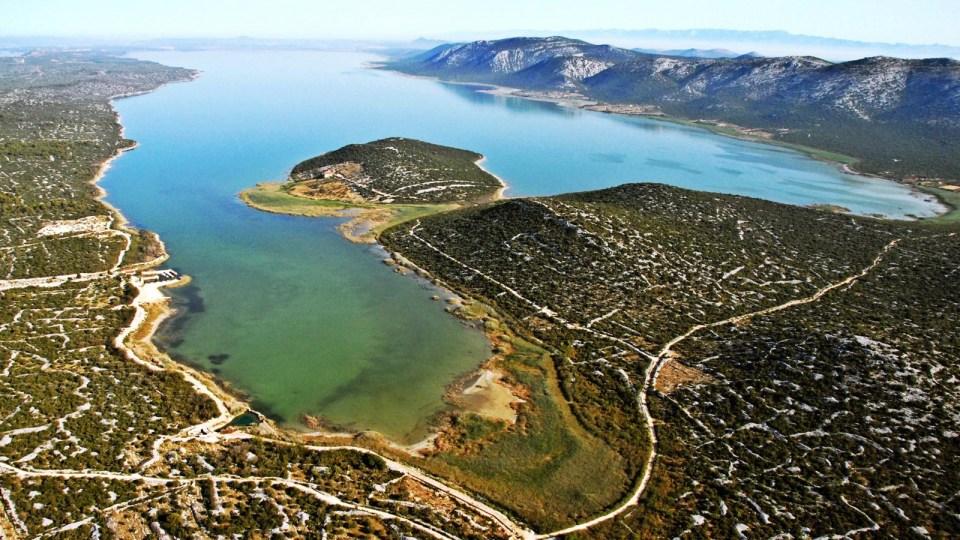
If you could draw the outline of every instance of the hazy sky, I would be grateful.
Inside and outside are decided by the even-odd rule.
[[[336,1],[284,0],[0,0],[0,35],[94,36],[101,37],[223,37],[236,36],[310,38],[387,38],[440,37],[515,30],[642,29],[718,28],[744,30],[779,30],[812,35],[871,41],[960,45],[960,0],[487,0],[340,0]]]

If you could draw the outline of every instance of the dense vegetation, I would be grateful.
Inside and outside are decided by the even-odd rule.
[[[389,138],[362,144],[352,144],[304,161],[294,166],[290,179],[296,183],[295,193],[317,197],[387,203],[443,203],[472,201],[484,197],[489,197],[502,186],[499,181],[476,164],[483,156],[474,152],[403,138]]]
[[[650,448],[647,413],[657,422],[657,458],[639,510],[623,514],[583,536],[609,537],[758,534],[764,537],[842,535],[855,529],[876,527],[895,538],[922,531],[948,537],[960,530],[956,510],[957,400],[960,295],[948,284],[960,262],[960,234],[945,226],[902,224],[842,216],[746,198],[694,192],[659,185],[642,184],[548,198],[515,200],[438,215],[389,229],[381,236],[384,243],[453,287],[488,302],[507,315],[522,333],[542,341],[552,353],[564,392],[583,426],[624,457],[631,475],[639,479]]]

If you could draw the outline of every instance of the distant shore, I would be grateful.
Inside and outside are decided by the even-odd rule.
[[[563,107],[607,114],[648,118],[655,121],[662,121],[685,126],[704,129],[712,133],[740,140],[771,145],[797,151],[813,159],[836,166],[845,174],[867,178],[887,180],[909,187],[915,192],[932,196],[940,207],[936,216],[917,219],[921,221],[960,221],[960,204],[952,203],[938,191],[906,182],[899,178],[863,172],[854,168],[859,159],[840,153],[775,139],[773,134],[765,130],[743,127],[727,122],[702,119],[693,120],[669,115],[656,109],[638,105],[625,105],[602,102],[573,93],[534,91],[481,82],[452,81],[432,76],[411,74],[391,69],[383,63],[374,62],[367,65],[372,68],[385,70],[406,77],[429,80],[446,84],[476,87],[478,92],[491,95],[551,103]]]

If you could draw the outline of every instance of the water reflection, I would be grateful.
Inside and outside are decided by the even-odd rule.
[[[437,81],[437,85],[451,94],[468,102],[473,105],[502,108],[513,113],[546,113],[569,117],[575,116],[582,111],[568,107],[564,107],[552,102],[527,99],[491,93],[492,87],[487,85],[461,84]]]

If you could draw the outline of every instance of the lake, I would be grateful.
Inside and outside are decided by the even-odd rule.
[[[203,70],[199,79],[115,102],[128,136],[141,146],[115,161],[102,183],[109,198],[134,225],[159,232],[172,256],[169,265],[193,277],[192,286],[171,291],[180,314],[161,331],[160,342],[173,356],[212,372],[250,397],[257,409],[292,427],[303,427],[303,414],[315,415],[344,428],[377,430],[400,442],[412,442],[428,432],[428,419],[443,408],[442,393],[451,380],[477,367],[491,352],[483,334],[444,312],[444,303],[430,300],[438,292],[419,279],[398,275],[381,262],[385,254],[376,247],[350,244],[335,231],[340,220],[281,216],[250,210],[237,199],[237,192],[260,181],[282,179],[297,161],[347,144],[391,136],[411,137],[477,151],[488,157],[483,166],[509,183],[508,196],[541,195],[606,187],[630,181],[658,181],[689,188],[746,195],[795,204],[836,204],[864,214],[932,216],[940,207],[928,198],[894,182],[842,174],[836,167],[785,149],[738,140],[671,123],[582,111],[546,103],[480,93],[475,87],[447,84],[366,68],[376,57],[365,54],[306,51],[137,52],[136,57]]]

